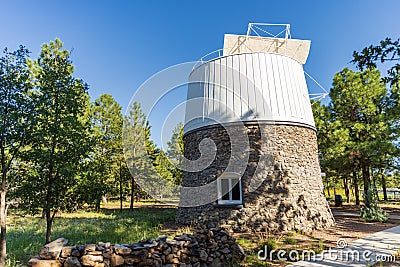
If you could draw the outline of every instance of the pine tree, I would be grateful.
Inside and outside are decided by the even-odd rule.
[[[91,163],[93,166],[94,172],[92,177],[90,177],[93,191],[91,193],[96,201],[95,205],[97,210],[99,210],[102,197],[108,193],[115,194],[119,192],[121,180],[120,174],[125,173],[122,169],[127,166],[123,161],[122,138],[123,117],[121,112],[122,108],[110,94],[104,94],[95,100],[91,108],[92,112],[92,124],[94,135],[96,142],[93,153],[91,156]]]
[[[143,178],[148,175],[150,176],[149,172],[151,171],[151,163],[148,158],[146,147],[146,129],[147,121],[145,116],[140,107],[140,103],[134,102],[129,108],[129,112],[125,119],[123,131],[124,153],[126,161],[131,173],[131,181],[130,204],[130,209],[132,212],[134,207],[135,189],[137,186],[135,179],[140,176]]]
[[[169,167],[170,172],[171,172],[173,177],[173,181],[175,185],[181,185],[182,181],[182,166],[184,149],[183,136],[184,126],[182,122],[179,122],[175,127],[172,132],[171,139],[167,143],[168,148],[166,154],[170,162]]]
[[[31,213],[35,214],[43,210],[46,220],[46,243],[51,242],[51,231],[54,218],[59,210],[71,210],[74,206],[74,192],[77,182],[79,166],[90,149],[89,137],[90,133],[89,112],[89,97],[87,93],[87,85],[79,79],[73,77],[74,67],[71,61],[69,51],[63,49],[63,44],[58,38],[44,45],[37,60],[27,62],[33,81],[35,106],[32,111],[35,116],[32,143],[25,161],[29,161],[32,167],[27,175],[21,182],[18,193],[21,199],[23,208]]]

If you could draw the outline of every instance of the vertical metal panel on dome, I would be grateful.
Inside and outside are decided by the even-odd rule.
[[[219,123],[228,123],[240,121],[248,122],[257,121],[269,121],[275,123],[294,123],[303,124],[311,127],[315,126],[302,65],[294,59],[284,55],[272,53],[257,52],[253,53],[235,54],[219,57],[204,63],[193,70],[189,79],[188,100],[196,99],[196,101],[190,101],[187,107],[185,122],[185,133],[198,128]]]

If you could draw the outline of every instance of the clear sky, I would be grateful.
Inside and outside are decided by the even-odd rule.
[[[14,49],[20,44],[27,46],[32,52],[32,56],[36,57],[43,43],[58,37],[63,41],[67,49],[73,49],[72,59],[76,70],[75,76],[83,79],[90,87],[90,95],[95,98],[104,93],[112,94],[121,105],[126,108],[133,93],[147,78],[166,67],[183,62],[196,60],[205,54],[222,47],[224,33],[245,34],[248,22],[291,23],[292,38],[312,40],[309,59],[303,68],[328,90],[331,86],[333,75],[345,66],[352,67],[349,62],[352,58],[352,52],[388,37],[396,38],[400,37],[400,0],[382,0],[378,1],[366,0],[302,1],[295,0],[277,1],[209,1],[205,0],[189,1],[117,1],[79,1],[75,0],[63,1],[42,1],[0,0],[0,48],[8,47]],[[308,81],[310,92],[322,92],[316,85]],[[156,130],[162,122],[154,118],[150,122]],[[160,144],[159,134],[152,134],[156,141]]]

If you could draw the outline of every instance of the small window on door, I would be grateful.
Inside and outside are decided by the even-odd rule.
[[[237,204],[242,204],[242,190],[241,181],[239,176],[235,174],[225,174],[218,178],[218,204],[226,205]]]

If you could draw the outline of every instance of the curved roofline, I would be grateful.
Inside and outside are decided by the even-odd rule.
[[[281,56],[286,57],[297,62],[298,64],[303,65],[296,59],[290,56],[281,54],[280,53],[266,52],[246,52],[244,53],[239,53],[227,55],[219,56],[215,58],[205,61],[199,65],[194,67],[192,71],[190,72],[189,77],[191,76],[193,72],[203,65],[207,63],[209,63],[216,60],[228,57],[245,54],[270,54],[277,55]]]

